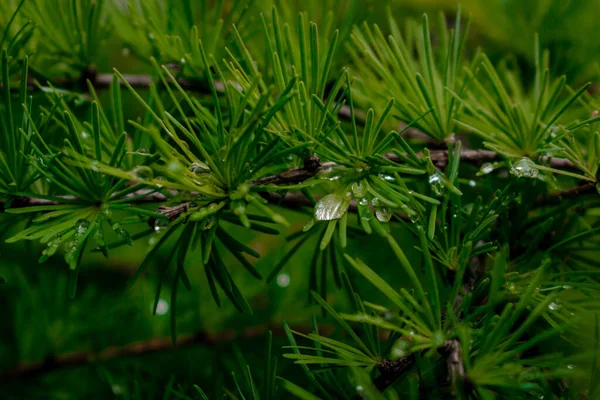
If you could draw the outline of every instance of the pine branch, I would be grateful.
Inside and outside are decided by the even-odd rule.
[[[22,363],[14,368],[0,374],[0,382],[5,382],[17,379],[26,379],[52,372],[59,369],[76,367],[123,357],[131,357],[154,354],[173,349],[172,337],[164,337],[140,341],[121,347],[109,347],[100,352],[81,351],[47,357],[44,361],[26,363]],[[176,348],[181,349],[196,346],[204,346],[213,347],[239,339],[251,339],[260,337],[271,331],[275,337],[286,337],[286,332],[280,323],[268,323],[239,331],[232,329],[214,333],[201,331],[191,335],[178,337]],[[300,325],[292,327],[292,330],[307,334],[312,332],[312,328]],[[320,325],[319,329],[327,334],[333,331],[334,327],[330,325]]]
[[[86,81],[89,80],[94,88],[100,90],[109,88],[113,81],[115,75],[104,73],[97,74],[93,68],[83,73],[80,81],[81,89],[87,93],[87,89]],[[500,161],[503,158],[498,154],[492,151],[486,150],[472,150],[464,149],[461,155],[461,160],[472,163],[480,163]],[[123,74],[124,80],[134,88],[148,88],[153,81],[152,75],[136,74]],[[177,80],[184,90],[209,93],[209,86],[199,81],[195,81],[180,77]],[[572,170],[577,168],[572,162],[566,159],[554,158],[543,156],[539,160],[543,162],[548,162],[549,166],[556,169],[563,169]],[[414,128],[410,128],[405,132],[404,137],[415,138],[422,142],[440,145],[428,135]],[[444,166],[448,158],[448,150],[431,150],[432,161],[437,162]],[[351,112],[348,105],[343,105],[337,114],[344,119],[351,119]],[[355,110],[354,114],[357,122],[364,122],[366,116],[362,110]],[[59,87],[67,87],[72,86],[72,82],[67,80],[58,80],[52,84]],[[224,84],[219,81],[214,81],[215,87],[218,92],[224,92]],[[169,66],[176,70],[180,68],[176,63]],[[33,80],[27,80],[30,85],[37,87]],[[120,85],[125,86],[125,82],[119,79],[118,81]],[[399,129],[401,130],[407,124],[401,123]]]
[[[595,183],[586,182],[575,187],[559,191],[545,195],[541,195],[537,197],[536,204],[543,206],[554,205],[558,204],[564,199],[570,199],[575,198],[581,196],[593,194],[599,194]]]
[[[380,375],[374,379],[373,383],[382,393],[409,370],[416,362],[416,355],[412,353],[394,360],[385,360],[378,365]],[[440,350],[447,358],[447,363],[449,375],[454,383],[459,383],[465,376],[464,366],[460,354],[460,343],[455,340],[448,340]],[[462,292],[458,294],[454,301],[453,310],[458,310],[463,301],[465,295],[471,292],[484,273],[482,263],[479,257],[474,257],[470,259],[469,266],[463,279],[463,283]],[[443,308],[441,318],[443,322],[445,318],[446,310]]]
[[[446,358],[448,373],[451,381],[452,395],[455,396],[462,386],[462,383],[466,377],[465,369],[461,354],[461,343],[457,340],[447,340],[441,352],[447,357]]]
[[[340,166],[332,162],[321,163],[317,157],[313,157],[305,162],[305,166],[294,168],[280,174],[264,177],[250,183],[250,186],[267,185],[287,185],[300,183],[315,176],[322,171]],[[268,192],[262,192],[263,197],[273,203],[289,208],[295,208],[303,206],[313,206],[312,202],[300,193],[288,193],[284,195]],[[494,152],[486,150],[476,150],[464,149],[461,153],[461,161],[475,165],[500,160],[500,156]],[[160,203],[169,202],[171,198],[162,193],[147,189],[143,189],[126,195],[127,197],[134,198],[133,203]],[[537,202],[542,203],[551,203],[563,197],[571,197],[591,193],[595,190],[595,186],[589,183],[575,188],[541,197]],[[11,207],[18,208],[33,206],[63,204],[57,200],[50,200],[32,197],[24,197],[20,196],[13,199]],[[435,166],[442,169],[448,164],[449,150],[430,150],[430,157]],[[547,159],[551,167],[559,169],[575,169],[575,167],[569,160],[557,158]],[[389,153],[384,156],[388,159],[395,162],[402,162],[397,155]],[[4,210],[6,200],[0,200],[0,212]],[[350,211],[356,211],[356,204],[351,204]],[[73,197],[64,196],[65,200],[73,200]],[[172,208],[164,208],[170,212]],[[174,215],[175,219],[181,213]],[[178,193],[172,192],[173,197]],[[147,196],[141,196],[146,192]]]

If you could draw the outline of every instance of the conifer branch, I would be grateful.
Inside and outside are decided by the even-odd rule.
[[[97,73],[92,68],[83,74],[80,80],[82,90],[87,91],[86,80],[89,80],[94,88],[99,90],[108,89],[114,80],[114,75],[106,73]],[[500,161],[503,158],[497,153],[492,151],[479,149],[475,150],[464,149],[461,154],[461,160],[470,163],[480,163]],[[126,81],[132,88],[149,88],[154,81],[152,75],[136,74],[123,74],[124,80],[120,79],[118,81],[120,85],[125,86]],[[184,90],[209,93],[209,86],[199,81],[195,81],[180,77],[176,79]],[[551,168],[560,169],[572,170],[578,168],[570,161],[565,159],[542,156],[539,161],[548,163]],[[424,143],[439,144],[429,136],[415,128],[410,128],[405,133],[405,137],[415,138]],[[432,161],[443,167],[448,159],[448,150],[430,150]],[[339,110],[338,115],[345,119],[351,118],[351,112],[348,105],[344,105]],[[361,110],[354,110],[355,119],[359,122],[364,121],[365,117],[365,113]],[[54,85],[61,87],[72,85],[72,81],[64,80],[54,81]],[[224,92],[224,84],[219,81],[214,81],[215,89],[219,92]],[[30,85],[37,87],[32,80],[28,80]],[[177,65],[170,65],[176,69],[180,67]],[[401,128],[406,124],[401,124]]]
[[[598,194],[597,188],[595,183],[586,182],[575,187],[543,195],[538,196],[536,203],[543,206],[559,204],[563,199],[570,199],[575,198],[581,196],[593,194]]]
[[[457,395],[458,388],[462,387],[462,383],[466,377],[465,369],[461,354],[461,343],[457,340],[453,339],[446,342],[443,349],[443,352],[446,358],[448,374],[451,381],[452,391],[452,395]]]
[[[416,357],[414,352],[394,360],[385,360],[377,366],[381,374],[372,382],[382,393],[393,384],[413,366],[416,361]],[[460,343],[455,340],[448,340],[440,350],[447,358],[447,363],[449,375],[454,384],[465,377],[464,366],[460,354]],[[458,293],[454,301],[453,310],[458,310],[463,301],[465,295],[471,292],[483,275],[483,268],[482,263],[479,257],[474,257],[469,260],[469,265],[463,279],[462,293]],[[446,310],[443,308],[441,317],[442,321],[445,319]]]
[[[314,177],[320,172],[340,166],[332,162],[321,163],[319,159],[314,157],[304,162],[305,166],[290,169],[280,174],[264,177],[250,183],[250,186],[265,185],[282,185],[297,184]],[[263,197],[273,203],[290,208],[296,208],[302,206],[313,206],[312,202],[300,193],[289,193],[281,195],[264,191]],[[497,153],[487,150],[477,150],[463,149],[461,153],[461,161],[474,165],[479,165],[483,163],[501,160]],[[595,192],[595,184],[587,183],[574,188],[540,197],[537,202],[541,204],[556,202],[559,198],[576,196]],[[135,203],[162,203],[171,201],[170,197],[162,193],[147,189],[143,189],[126,195]],[[40,198],[19,196],[13,199],[11,207],[17,208],[46,205],[57,205],[62,203],[57,200],[49,200]],[[430,157],[435,166],[442,169],[448,164],[449,150],[430,150]],[[558,169],[573,169],[577,168],[568,160],[559,158],[543,159],[548,162],[551,167]],[[384,156],[388,159],[395,162],[401,161],[397,155],[389,153]],[[0,199],[0,212],[4,209],[6,201]],[[356,204],[351,204],[350,211],[356,211]],[[73,197],[65,196],[64,200],[73,200]],[[178,193],[172,192],[173,197]],[[143,196],[144,192],[148,194]]]
[[[80,351],[48,357],[44,360],[36,362],[22,363],[12,369],[0,373],[0,383],[16,379],[24,379],[45,374],[61,369],[87,365],[96,362],[101,362],[117,358],[148,355],[170,350],[174,348],[171,336],[135,342],[122,347],[109,347],[100,352]],[[247,328],[241,331],[230,329],[218,332],[213,332],[200,331],[194,334],[178,337],[176,349],[186,348],[196,346],[207,346],[212,347],[235,340],[256,338],[261,337],[270,330],[275,337],[286,337],[286,331],[279,323],[268,323],[261,325]],[[310,327],[299,325],[290,327],[295,331],[307,334],[312,331]],[[324,324],[318,327],[325,334],[329,334],[334,330],[333,326]]]

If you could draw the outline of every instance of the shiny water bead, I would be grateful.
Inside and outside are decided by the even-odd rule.
[[[523,157],[516,162],[511,168],[510,171],[511,175],[516,176],[517,178],[521,177],[532,178],[534,179],[539,177],[539,171],[536,166],[534,162],[530,159],[526,157]]]
[[[346,213],[350,202],[350,197],[340,194],[334,193],[322,197],[318,202],[315,207],[314,215],[315,219],[321,221],[339,219]]]

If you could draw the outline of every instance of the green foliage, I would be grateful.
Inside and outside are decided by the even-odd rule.
[[[350,49],[362,80],[361,91],[361,103],[370,104],[376,98],[375,93],[391,93],[397,100],[396,109],[399,119],[408,124],[415,120],[428,109],[432,112],[414,125],[435,139],[440,141],[455,133],[454,126],[456,115],[460,112],[461,104],[452,97],[452,92],[463,93],[469,81],[462,69],[464,64],[463,57],[465,39],[468,31],[468,21],[465,28],[462,24],[460,8],[456,15],[455,27],[448,32],[445,28],[445,16],[440,14],[440,43],[434,52],[428,18],[424,14],[421,26],[415,23],[407,23],[406,34],[402,34],[396,21],[390,16],[389,20],[391,35],[386,39],[380,28],[376,24],[372,29],[366,24],[361,28],[355,28],[351,42],[355,45]],[[371,85],[379,80],[379,84]]]
[[[135,56],[146,59],[154,57],[164,63],[180,63],[184,74],[194,77],[201,76],[204,68],[203,62],[200,58],[188,59],[189,54],[193,54],[199,39],[203,41],[207,51],[218,59],[224,54],[223,46],[230,44],[232,39],[232,23],[245,32],[244,26],[249,24],[245,17],[252,5],[252,1],[217,2],[204,0],[200,1],[187,0],[174,2],[129,0],[125,2],[111,0],[110,5],[107,9],[118,33],[127,47],[126,52],[132,52]]]
[[[0,381],[66,365],[87,366],[38,385],[51,398],[68,380],[85,397],[153,398],[310,399],[366,398],[553,399],[594,398],[598,392],[599,233],[600,101],[591,81],[597,77],[595,61],[586,51],[599,47],[589,36],[591,2],[491,1],[492,12],[482,13],[480,3],[468,1],[460,9],[435,6],[438,17],[404,18],[409,11],[393,3],[382,14],[379,2],[191,1],[10,0],[0,4],[1,89],[0,106],[0,245],[0,295],[3,311]],[[159,336],[170,332],[169,345],[191,347],[162,353],[148,363],[138,355],[166,348]],[[11,383],[7,396],[32,396],[37,386]],[[564,36],[574,49],[564,54],[556,38],[559,28],[579,24]],[[113,335],[118,344],[148,340],[122,349],[111,348]],[[28,267],[36,257],[49,271]],[[515,40],[520,31],[535,42]],[[41,367],[20,364],[45,359]],[[220,344],[239,336],[238,345]],[[131,360],[109,359],[126,354]]]

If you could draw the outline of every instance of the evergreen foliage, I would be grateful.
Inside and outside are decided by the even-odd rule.
[[[599,5],[595,1],[521,0],[410,1],[340,0],[319,1],[165,0],[5,0],[0,3],[0,255],[0,378],[2,398],[325,399],[600,399],[599,334],[600,140],[596,20]]]

